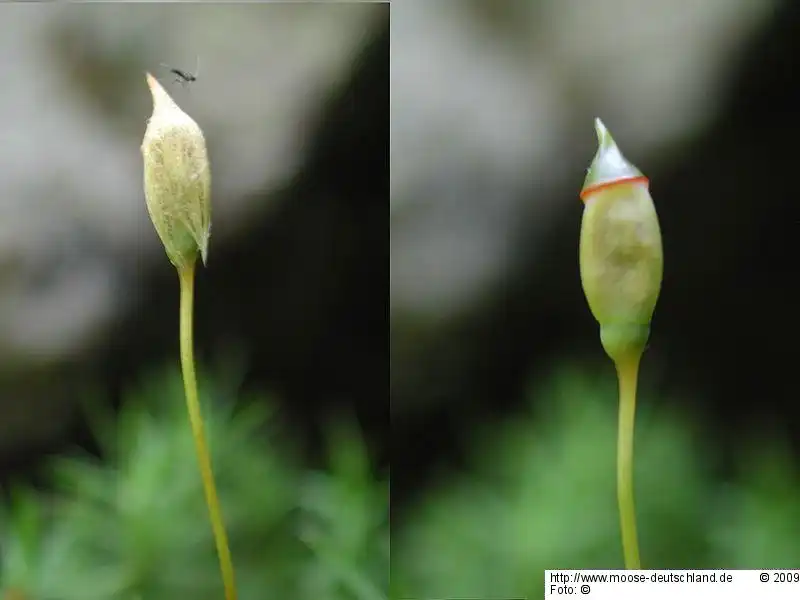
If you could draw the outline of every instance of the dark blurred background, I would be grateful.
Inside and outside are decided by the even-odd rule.
[[[800,6],[791,2],[601,2],[508,0],[500,2],[407,3],[392,10],[392,123],[391,356],[393,575],[406,596],[540,594],[541,568],[622,567],[614,492],[616,382],[580,285],[577,250],[582,204],[577,195],[597,146],[592,119],[602,117],[625,155],[649,177],[664,239],[665,277],[641,374],[637,439],[637,489],[644,568],[796,566],[800,558],[794,502],[800,500],[798,409],[793,343],[798,333],[794,243],[800,224],[796,194],[798,84],[793,76],[800,51]]]
[[[48,456],[80,447],[97,450],[80,408],[81,400],[98,394],[116,407],[126,391],[153,372],[178,362],[178,280],[147,217],[142,190],[140,143],[152,107],[143,72],[151,70],[205,131],[212,163],[213,233],[208,267],[198,272],[194,339],[201,371],[238,375],[242,391],[270,392],[302,448],[318,462],[324,426],[336,417],[358,418],[377,464],[388,462],[388,161],[389,52],[388,5],[180,5],[8,6],[2,9],[3,44],[12,44],[19,63],[2,67],[10,90],[0,101],[9,120],[0,157],[3,221],[0,233],[0,295],[6,308],[0,320],[0,480],[12,475],[32,477]],[[192,86],[180,86],[162,63],[191,72],[199,61],[198,78]]]

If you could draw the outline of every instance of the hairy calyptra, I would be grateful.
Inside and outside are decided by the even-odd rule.
[[[176,104],[154,77],[147,73],[147,82],[153,98],[153,112],[148,122],[141,148],[144,161],[144,189],[148,212],[170,260],[177,268],[181,268],[196,260],[198,252],[205,265],[207,258],[211,221],[210,184],[210,166],[204,136],[198,124]]]

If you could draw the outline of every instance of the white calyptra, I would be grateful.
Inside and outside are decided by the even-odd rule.
[[[153,99],[153,112],[148,122],[141,148],[144,162],[144,188],[148,212],[170,260],[179,269],[194,263],[199,252],[204,265],[207,259],[211,222],[210,184],[210,169],[204,136],[198,124],[178,106],[153,76],[148,73],[147,80]]]

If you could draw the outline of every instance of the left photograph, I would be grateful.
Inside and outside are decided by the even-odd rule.
[[[0,295],[0,599],[4,600],[126,600],[385,599],[389,591],[389,3],[121,4],[6,4],[0,8],[0,42],[8,59],[0,64]]]

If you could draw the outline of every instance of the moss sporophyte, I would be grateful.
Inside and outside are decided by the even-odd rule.
[[[601,120],[596,118],[595,124],[599,147],[586,177],[580,196],[584,203],[580,240],[580,272],[583,289],[590,308],[599,325],[602,346],[615,365],[619,384],[619,418],[617,476],[618,498],[625,568],[640,569],[632,480],[633,438],[638,372],[641,357],[649,337],[651,320],[659,296],[663,273],[663,256],[661,234],[655,207],[649,192],[649,180],[624,157]]]
[[[198,255],[205,265],[207,261],[211,222],[210,191],[210,168],[204,135],[196,122],[177,105],[154,77],[148,73],[146,77],[153,101],[153,112],[148,122],[141,148],[144,165],[144,189],[147,208],[155,229],[163,244],[168,258],[177,269],[180,286],[180,313],[179,323],[181,362],[187,406],[218,555],[227,600],[235,600],[236,594],[232,561],[217,494],[199,404],[193,353],[192,330],[194,277]]]

